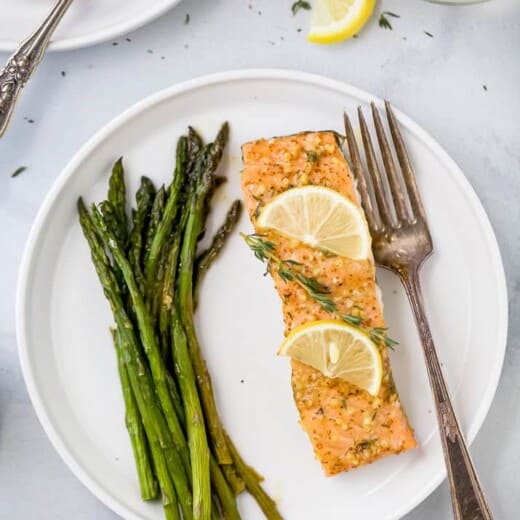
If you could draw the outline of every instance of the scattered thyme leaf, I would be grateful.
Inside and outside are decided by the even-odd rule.
[[[184,24],[187,25],[190,23],[190,14],[188,13],[186,13],[185,20],[184,19]]]
[[[11,175],[11,178],[14,178],[18,176],[26,170],[27,170],[27,167],[25,166],[20,166],[22,167],[18,167]]]
[[[317,162],[319,158],[319,156],[317,152],[313,150],[306,150],[307,160],[309,163],[313,164]]]
[[[358,327],[362,324],[363,320],[361,316],[356,316],[348,314],[341,314],[340,316],[342,320],[354,326]]]
[[[386,17],[384,12],[383,11],[380,15],[378,22],[379,27],[383,28],[386,30],[393,30],[393,28],[387,17]]]
[[[384,344],[388,348],[392,350],[398,345],[398,342],[392,339],[387,336],[387,328],[380,327],[376,327],[371,329],[369,334],[372,341],[378,344]]]
[[[363,451],[369,448],[374,445],[377,441],[377,437],[372,439],[360,442],[356,444],[356,451]]]
[[[304,265],[302,263],[295,260],[289,259],[288,259],[283,262],[296,266],[300,266]]]
[[[483,85],[483,88],[486,92],[488,89],[486,85]]]
[[[435,37],[434,36],[433,34],[427,31],[424,31],[424,34],[431,38]]]
[[[300,9],[309,10],[311,9],[311,6],[309,2],[305,0],[296,0],[292,5],[291,9],[293,16],[297,14],[297,13]]]

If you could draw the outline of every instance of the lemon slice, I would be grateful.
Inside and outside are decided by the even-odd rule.
[[[307,323],[293,330],[287,337],[280,348],[278,354],[288,356],[316,369],[329,378],[340,378],[361,388],[373,395],[379,394],[382,377],[382,363],[380,354],[377,347],[368,336],[358,329],[340,321],[328,320],[321,320]]]
[[[325,250],[336,255],[352,258],[358,260],[365,259],[370,255],[371,239],[364,216],[360,208],[345,197],[333,190],[324,187],[311,185],[287,190],[275,198],[265,206],[258,218],[257,225],[262,228],[274,229],[284,236],[295,238],[313,247]]]
[[[313,13],[308,40],[315,43],[327,44],[338,42],[357,34],[369,19],[375,7],[376,0],[316,0],[313,5]]]

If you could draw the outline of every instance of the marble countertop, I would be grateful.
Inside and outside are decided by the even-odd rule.
[[[35,415],[25,389],[18,362],[14,321],[16,278],[24,244],[36,212],[54,180],[83,142],[120,112],[147,95],[177,82],[207,73],[243,68],[270,67],[290,68],[327,75],[389,99],[431,133],[461,167],[481,199],[496,232],[506,269],[510,303],[509,341],[501,380],[491,410],[471,450],[497,519],[519,518],[520,498],[518,487],[520,416],[520,320],[516,319],[520,310],[520,145],[518,130],[520,115],[520,1],[496,0],[469,7],[440,6],[416,0],[382,0],[377,9],[398,13],[401,18],[392,18],[393,31],[380,28],[375,17],[357,39],[332,47],[313,46],[304,40],[308,13],[290,14],[291,1],[247,0],[187,0],[152,24],[124,37],[82,50],[49,54],[25,91],[8,135],[0,142],[0,242],[2,275],[0,279],[0,519],[116,519],[70,472],[49,443]],[[448,486],[444,483],[405,520],[435,520],[451,518]],[[9,176],[20,165],[28,169],[15,179]],[[186,13],[190,13],[190,23],[185,25]],[[0,63],[8,57],[0,53]]]

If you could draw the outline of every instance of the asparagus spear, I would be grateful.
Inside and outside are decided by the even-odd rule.
[[[193,173],[196,162],[197,156],[202,146],[202,140],[196,131],[190,126],[187,139],[186,171],[184,182],[180,190],[179,204],[180,210],[177,219],[177,225],[172,235],[171,246],[169,249],[164,275],[162,290],[160,296],[159,325],[159,334],[163,355],[166,356],[171,345],[170,337],[171,327],[170,323],[171,319],[175,288],[177,270],[181,244],[182,234],[188,216],[187,205],[194,184]]]
[[[112,330],[113,339],[117,354],[119,372],[125,405],[125,422],[128,430],[135,459],[142,499],[149,500],[156,498],[158,494],[157,484],[153,471],[150,450],[135,398],[132,391],[126,367],[120,354],[121,348],[121,337],[117,330]],[[126,209],[126,192],[122,157],[114,165],[109,179],[108,200],[100,204],[103,208],[109,225],[120,244],[125,244],[128,237]],[[121,272],[118,268],[113,272],[119,285],[119,289],[122,294],[125,288]]]
[[[136,401],[131,387],[127,369],[122,357],[121,334],[116,330],[112,330],[113,339],[116,350],[120,378],[126,410],[125,421],[131,442],[132,448],[134,455],[142,499],[146,501],[157,498],[158,494],[157,482],[154,475],[152,467],[150,450]]]
[[[200,152],[196,168],[197,172],[197,182],[189,203],[189,214],[184,232],[180,259],[179,278],[179,308],[182,321],[185,329],[194,370],[196,375],[208,429],[210,434],[217,459],[220,464],[231,464],[232,460],[226,442],[223,429],[218,416],[210,378],[197,338],[193,316],[193,270],[197,244],[199,235],[202,230],[206,197],[212,185],[214,174],[219,162],[228,137],[228,125],[224,124],[214,144]]]
[[[130,234],[128,252],[129,259],[141,291],[144,291],[144,275],[142,271],[143,248],[145,241],[145,232],[148,226],[149,214],[151,210],[155,196],[155,189],[152,181],[148,177],[142,176],[141,183],[136,195],[136,200],[137,208],[133,213],[133,226]]]
[[[235,227],[240,217],[241,209],[241,200],[235,200],[230,207],[226,215],[224,222],[215,234],[209,247],[197,257],[195,264],[194,279],[194,307],[196,307],[198,302],[198,296],[202,280],[207,271],[224,246],[229,236]]]
[[[188,139],[183,136],[179,138],[177,147],[175,172],[163,214],[151,242],[145,267],[145,273],[147,282],[149,287],[153,286],[156,276],[158,267],[158,263],[172,228],[174,220],[178,212],[179,206],[179,200],[186,173]]]
[[[178,317],[177,313],[174,309],[172,324],[173,352],[175,369],[185,408],[186,422],[192,474],[193,496],[193,516],[195,520],[209,520],[211,513],[211,493],[209,459],[210,455],[204,423],[204,419],[196,385],[195,375],[192,367],[185,334],[182,324]]]
[[[172,481],[168,468],[168,462],[162,454],[160,450],[160,442],[154,437],[153,442],[154,449],[152,452],[154,463],[158,474],[162,474],[162,478],[159,480],[161,489],[163,509],[165,513],[166,520],[181,520],[179,512],[178,499],[175,489],[175,485]]]
[[[122,157],[117,160],[113,166],[110,178],[109,177],[108,200],[112,205],[115,211],[115,217],[119,225],[119,229],[122,231],[121,243],[125,244],[127,239],[128,221],[126,211],[126,189],[124,177],[123,159]]]
[[[118,215],[124,214],[126,218],[126,213],[124,173],[121,166],[118,167],[114,166],[113,172],[111,178],[109,192],[109,200],[101,203],[100,208],[103,214],[108,227],[112,232],[118,241],[122,248],[127,235],[127,230],[123,228],[128,223]],[[134,238],[142,243],[142,236],[140,227],[145,223],[147,217],[143,212],[153,204],[152,196],[154,192],[153,183],[147,178],[143,176],[140,188],[137,193],[136,197],[138,206],[137,212],[139,215],[136,227],[132,230]],[[168,384],[176,412],[180,423],[184,425],[184,412],[182,403],[174,381],[168,373]],[[121,271],[118,266],[114,266],[114,271],[118,282],[121,288],[126,288]],[[136,281],[143,293],[144,283],[142,279],[142,272],[139,265],[139,273],[141,273],[141,277],[142,285],[137,282],[138,274],[136,271]],[[112,205],[115,203],[119,204],[117,208]],[[139,258],[140,253],[137,253],[135,259]],[[142,247],[135,242],[135,247]],[[136,266],[140,263],[136,261]]]
[[[110,201],[106,200],[101,202],[99,206],[104,215],[107,222],[107,226],[111,229],[116,239],[123,248],[126,240],[127,230],[121,222],[118,213],[117,209]]]
[[[159,334],[162,352],[165,359],[170,349],[171,325],[171,318],[174,299],[175,286],[177,267],[180,249],[180,242],[181,238],[180,229],[177,229],[174,235],[168,256],[164,276],[162,289],[160,295],[161,299],[159,313]]]
[[[221,469],[231,467],[230,465],[220,466],[211,454],[210,462],[211,476],[212,484],[218,496],[223,515],[226,520],[240,520],[241,518],[237,508],[236,499],[234,494],[229,487],[222,473]]]
[[[167,382],[167,372],[157,344],[155,333],[151,324],[151,319],[137,285],[129,262],[109,229],[103,217],[96,206],[92,204],[92,219],[96,230],[112,253],[116,265],[120,268],[129,292],[133,307],[135,311],[141,340],[148,359],[153,380],[158,397],[164,412],[167,423],[172,435],[172,439],[183,463],[186,475],[190,475],[189,454],[183,432],[178,419]]]
[[[147,265],[152,242],[163,214],[166,200],[166,190],[163,184],[157,192],[154,199],[150,214],[148,226],[146,233],[143,266]],[[145,271],[144,266],[142,271]]]
[[[202,138],[194,128],[190,126],[188,129],[188,134],[187,138],[188,142],[188,150],[187,173],[187,180],[186,187],[188,188],[187,193],[189,190],[193,184],[193,177],[194,173],[195,165],[197,161],[198,155],[204,145]]]
[[[159,318],[162,296],[162,292],[164,284],[164,278],[169,267],[168,261],[169,259],[170,248],[172,244],[173,236],[169,236],[166,241],[165,248],[161,251],[159,261],[157,262],[156,269],[153,279],[146,281],[145,286],[144,298],[150,313],[152,324],[155,327]],[[161,339],[159,336],[159,346],[162,347],[161,343]]]
[[[227,482],[233,491],[235,495],[239,495],[241,493],[245,490],[245,483],[238,473],[235,466],[232,464],[222,465],[222,472]]]
[[[143,357],[133,328],[133,324],[126,312],[120,292],[108,258],[105,252],[103,244],[99,238],[92,220],[82,200],[78,199],[78,209],[81,225],[90,248],[93,262],[105,295],[111,306],[115,321],[121,336],[121,349],[118,354],[126,367],[130,382],[150,445],[156,473],[163,495],[163,500],[166,506],[165,511],[169,520],[179,520],[175,504],[178,496],[184,519],[191,519],[192,511],[191,494],[187,480],[181,465],[179,455],[172,441],[172,437],[157,398],[152,378],[147,364]]]
[[[254,497],[267,519],[268,520],[283,520],[283,518],[278,511],[275,503],[263,489],[259,484],[256,472],[252,471],[250,467],[245,464],[231,440],[226,434],[229,448],[235,465],[239,473],[244,480],[248,491]]]

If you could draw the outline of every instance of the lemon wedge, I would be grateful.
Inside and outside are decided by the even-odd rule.
[[[328,378],[340,378],[365,390],[373,395],[378,395],[383,374],[381,357],[377,347],[366,334],[360,330],[341,321],[329,320],[322,320],[307,323],[293,330],[284,341],[279,350],[278,354],[290,357],[316,369]]]
[[[310,185],[291,189],[284,192],[276,197],[264,207],[257,220],[257,225],[261,228],[272,229],[287,237],[295,238],[308,245],[338,255],[358,260],[365,259],[370,255],[371,239],[364,215],[359,207],[348,199],[337,192],[328,188]]]
[[[313,5],[313,15],[311,19],[311,25],[308,40],[315,43],[325,44],[336,43],[353,36],[359,32],[369,19],[375,7],[376,0],[316,0]]]

